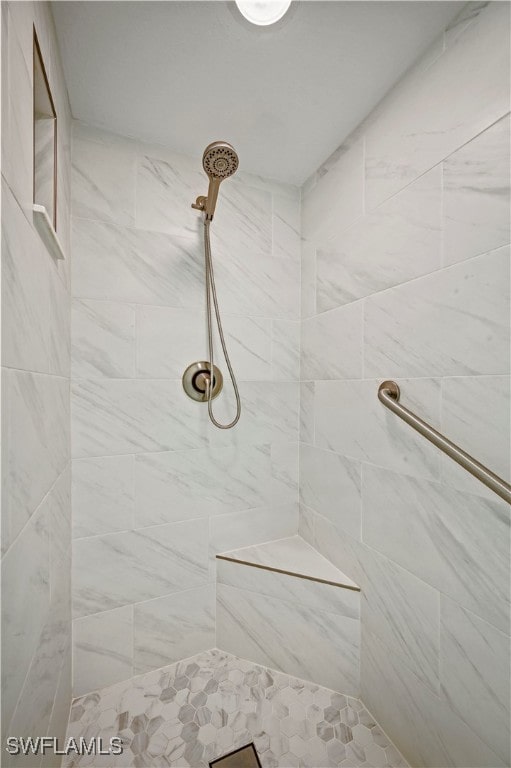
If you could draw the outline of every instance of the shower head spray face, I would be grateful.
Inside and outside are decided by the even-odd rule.
[[[239,162],[237,153],[229,143],[222,141],[217,141],[210,144],[205,150],[203,156],[203,167],[210,180],[207,198],[204,204],[204,210],[208,219],[211,220],[215,209],[220,183],[225,179],[233,175],[237,170]]]
[[[234,174],[238,167],[239,162],[237,154],[232,146],[226,142],[217,141],[210,144],[205,150],[203,156],[203,168],[210,179],[217,179],[222,180]]]

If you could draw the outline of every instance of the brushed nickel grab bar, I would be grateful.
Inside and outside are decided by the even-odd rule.
[[[399,403],[400,389],[396,382],[388,380],[381,383],[378,390],[378,397],[382,404],[402,419],[456,462],[503,499],[511,504],[511,485],[495,474],[467,453],[405,407]]]

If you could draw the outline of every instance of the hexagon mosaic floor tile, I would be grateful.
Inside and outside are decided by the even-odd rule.
[[[65,768],[136,767],[208,768],[209,762],[253,741],[263,768],[331,768],[339,766],[353,768],[405,768],[407,764],[359,700],[266,668],[217,650],[211,650],[175,664],[76,699],[72,705],[67,737],[101,738],[104,745],[114,736],[121,736],[123,743],[123,755],[88,755],[67,757]]]

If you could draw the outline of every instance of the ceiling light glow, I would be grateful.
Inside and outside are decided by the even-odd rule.
[[[273,24],[280,20],[284,16],[291,4],[291,0],[236,0],[236,5],[243,16],[250,22],[257,25],[265,26]]]

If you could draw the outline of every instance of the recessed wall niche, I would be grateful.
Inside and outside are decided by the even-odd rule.
[[[49,251],[57,258],[65,258],[56,234],[57,230],[57,115],[44,61],[41,52],[35,28],[33,34],[33,200],[34,220],[38,230]]]

